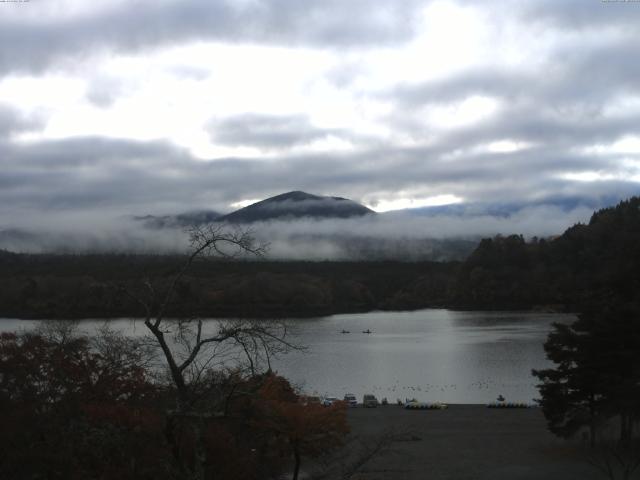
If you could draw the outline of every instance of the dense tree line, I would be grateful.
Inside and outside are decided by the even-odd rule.
[[[277,262],[264,260],[238,261],[212,259],[207,262],[196,262],[180,283],[172,314],[179,315],[187,310],[203,316],[279,317],[324,315],[333,313],[379,309],[405,309],[444,305],[457,263],[417,262]],[[0,316],[24,318],[102,318],[143,315],[138,305],[118,292],[114,285],[124,284],[133,289],[139,289],[142,278],[153,278],[160,282],[170,280],[185,258],[177,256],[96,255],[21,255],[6,253],[0,255]]]
[[[575,311],[589,299],[618,297],[626,301],[637,301],[640,295],[640,277],[636,272],[640,259],[640,197],[634,197],[615,206],[595,212],[587,225],[575,225],[556,238],[525,239],[521,234],[484,239],[464,262],[313,262],[229,261],[224,259],[194,264],[179,286],[172,315],[180,315],[185,308],[204,316],[273,317],[315,316],[342,312],[440,307],[482,309],[518,309],[545,308]],[[122,255],[20,255],[0,251],[0,316],[44,318],[139,316],[141,312],[134,302],[117,294],[112,285],[124,283],[135,289],[143,278],[170,279],[180,265],[181,256]]]
[[[595,212],[587,225],[575,225],[555,239],[534,239],[528,242],[520,235],[484,239],[470,257],[462,264],[449,296],[450,305],[477,308],[530,308],[536,306],[550,306],[578,312],[583,304],[595,299],[606,300],[615,297],[626,302],[638,301],[640,297],[640,277],[637,273],[640,262],[640,197],[634,197],[613,207]]]

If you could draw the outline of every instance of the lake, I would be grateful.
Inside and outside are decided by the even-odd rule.
[[[458,403],[485,403],[493,401],[501,394],[509,401],[530,402],[538,395],[530,369],[550,366],[542,347],[553,322],[569,322],[575,319],[574,315],[524,312],[463,312],[440,309],[429,309],[409,312],[374,312],[358,314],[344,314],[311,319],[297,319],[290,322],[295,341],[308,347],[306,352],[294,352],[275,360],[274,368],[307,393],[341,397],[346,393],[355,393],[360,400],[364,393],[372,393],[379,398],[386,397],[391,403],[397,399],[416,398],[420,401]],[[146,334],[143,322],[121,319],[110,321],[111,325],[132,335]],[[0,330],[8,331],[33,328],[39,321],[0,320]],[[81,321],[81,329],[89,332],[104,322],[96,320]],[[210,320],[210,328],[215,326],[216,320]]]

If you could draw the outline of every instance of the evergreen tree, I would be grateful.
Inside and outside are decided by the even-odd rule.
[[[540,402],[550,430],[559,436],[570,437],[583,427],[590,428],[592,446],[596,438],[597,427],[604,422],[615,417],[620,419],[620,441],[630,442],[633,435],[633,427],[640,417],[640,317],[637,306],[614,303],[608,306],[588,309],[572,325],[556,324],[545,345],[546,356],[557,365],[553,368],[532,372],[543,382],[538,386],[542,397]]]

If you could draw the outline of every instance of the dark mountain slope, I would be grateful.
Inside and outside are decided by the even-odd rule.
[[[307,217],[316,219],[329,218],[345,218],[362,216],[376,213],[366,207],[348,199],[338,197],[318,196],[299,191],[292,191],[263,200],[221,217],[219,221],[231,223],[247,223],[277,219],[289,219]]]

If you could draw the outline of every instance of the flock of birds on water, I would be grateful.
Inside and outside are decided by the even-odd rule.
[[[373,386],[373,391],[378,390],[382,391],[385,390],[389,392],[394,393],[401,389],[406,391],[410,390],[414,392],[428,392],[431,390],[440,390],[442,393],[449,389],[455,390],[458,388],[457,384],[442,385],[428,384],[424,385],[424,391],[422,386],[400,386],[397,379],[395,383],[392,387]],[[493,386],[494,388],[499,385],[490,380],[483,380],[471,383],[468,387],[474,388],[477,390],[489,389]],[[342,334],[349,334],[352,332],[343,328],[340,332]],[[369,329],[361,331],[364,334],[369,334],[374,333]],[[504,401],[504,398],[501,394],[498,398],[499,403],[500,402]],[[507,384],[502,384],[502,387],[507,387]]]
[[[401,386],[398,379],[392,386],[377,386],[375,385],[371,388],[375,391],[386,391],[392,393],[403,391],[406,393],[410,392],[420,392],[439,391],[444,392],[448,390],[458,390],[458,384],[429,384],[414,386]],[[529,386],[525,382],[521,385],[499,384],[488,379],[474,382],[467,385],[467,389],[484,390],[494,389],[497,387],[502,387],[504,388]]]

